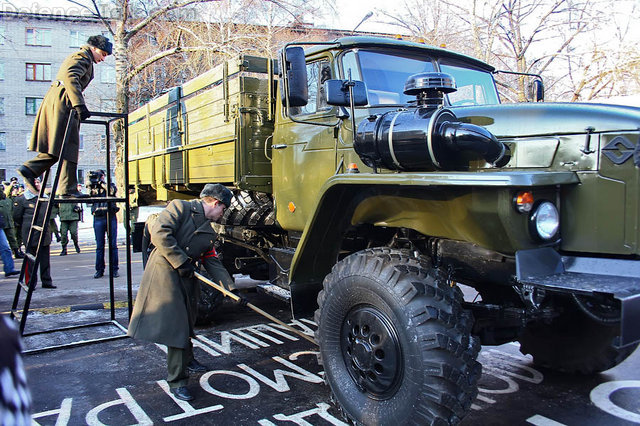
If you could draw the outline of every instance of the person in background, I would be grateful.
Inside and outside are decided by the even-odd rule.
[[[101,202],[92,204],[91,211],[94,218],[93,223],[94,232],[96,243],[96,254],[94,279],[100,278],[104,276],[105,266],[105,237],[107,233],[107,221],[110,229],[109,243],[111,252],[112,270],[113,277],[119,277],[117,238],[117,219],[116,214],[119,209],[113,202]],[[106,174],[104,170],[100,170],[90,173],[90,197],[107,197]],[[115,197],[117,193],[117,188],[112,182],[109,191],[109,197]]]
[[[16,237],[15,223],[13,219],[13,200],[6,196],[4,192],[0,192],[0,212],[4,217],[5,222],[3,230],[11,250],[16,259],[21,259],[25,257],[18,244]]]
[[[33,193],[27,189],[23,195],[15,199],[13,216],[15,221],[20,221],[22,224],[21,228],[22,240],[27,243],[38,197],[38,193]],[[40,248],[41,253],[39,266],[43,288],[54,289],[58,287],[53,285],[50,273],[50,255],[51,233],[47,231],[42,239],[42,244]],[[26,247],[26,252],[35,255],[40,234],[40,231],[35,231],[30,245]],[[37,271],[35,271],[31,263],[29,266],[29,275],[33,274],[33,277],[37,285]],[[40,217],[37,223],[42,223],[46,212],[44,208],[40,210]],[[36,191],[39,191],[40,185],[40,180],[36,177],[34,184]]]
[[[20,271],[16,271],[10,247],[6,237],[3,229],[0,229],[0,258],[2,259],[4,274],[5,278],[21,274]],[[4,228],[4,226],[7,220],[4,214],[0,212],[0,228]]]
[[[10,198],[12,202],[14,209],[16,205],[16,199],[22,196],[24,192],[24,185],[17,184],[12,188]],[[22,223],[20,221],[16,221],[14,216],[14,227],[17,247],[19,248],[21,253],[24,254],[20,248],[24,245],[22,239],[21,231],[21,227]]]
[[[231,190],[219,184],[207,184],[201,192],[200,199],[190,201],[174,200],[158,215],[150,229],[151,242],[155,247],[150,255],[142,277],[128,332],[131,337],[166,345],[167,351],[168,384],[175,398],[187,401],[195,399],[187,387],[189,373],[205,372],[209,368],[194,359],[191,339],[194,335],[194,326],[201,285],[194,275],[196,268],[195,262],[199,260],[212,280],[223,284],[229,290],[235,289],[233,280],[218,258],[214,246],[217,236],[211,223],[220,219],[231,201]]]
[[[58,203],[54,203],[52,207],[49,222],[49,230],[54,237],[55,235],[56,242],[61,242],[60,232],[57,223],[55,219],[59,212],[59,207]],[[51,195],[51,188],[45,188],[45,193],[49,198]]]
[[[70,235],[74,245],[76,253],[80,253],[80,248],[78,242],[78,223],[82,216],[83,209],[79,204],[65,203],[61,203],[59,207],[60,227],[62,249],[60,256],[67,255],[67,246],[69,242],[68,233]]]
[[[35,194],[34,180],[48,170],[61,159],[58,193],[65,197],[87,197],[77,191],[77,166],[79,151],[79,123],[92,116],[85,103],[83,92],[94,77],[94,65],[105,60],[106,56],[112,54],[112,43],[103,35],[95,35],[88,38],[87,43],[64,60],[39,109],[35,120],[28,150],[38,152],[37,156],[18,167],[18,172],[22,177],[28,190]],[[78,113],[72,121],[64,152],[61,151],[67,126],[73,109]]]

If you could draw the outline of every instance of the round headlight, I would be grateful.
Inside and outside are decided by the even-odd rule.
[[[548,201],[541,201],[534,209],[530,217],[530,223],[536,237],[546,241],[551,240],[556,236],[559,228],[559,214],[557,209],[553,203]]]

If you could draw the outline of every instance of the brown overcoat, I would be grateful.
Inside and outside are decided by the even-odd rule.
[[[233,281],[217,257],[213,256],[214,250],[214,243],[217,237],[210,220],[205,217],[202,201],[173,200],[158,216],[151,229],[151,242],[155,247],[150,255],[144,271],[134,307],[128,333],[131,337],[179,348],[187,347],[190,337],[194,336],[193,330],[200,288],[199,279],[182,279],[176,269],[189,260],[201,260],[210,278],[217,282],[221,280],[226,284]]]
[[[93,56],[87,44],[78,51],[66,58],[62,64],[54,81],[46,94],[38,111],[34,124],[29,146],[29,150],[60,157],[63,139],[70,112],[73,107],[85,104],[82,92],[86,88],[93,78]],[[78,162],[79,140],[79,120],[74,120],[71,125],[71,130],[63,159],[76,163]]]

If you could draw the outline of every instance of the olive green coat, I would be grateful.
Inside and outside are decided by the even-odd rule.
[[[0,212],[4,216],[5,220],[5,225],[4,229],[12,228],[14,227],[13,214],[13,200],[8,197],[0,200]]]
[[[176,269],[189,260],[201,260],[210,277],[215,280],[231,281],[229,274],[222,268],[227,277],[221,277],[221,263],[217,257],[212,256],[217,235],[213,229],[212,224],[204,215],[204,209],[200,200],[187,201],[174,199],[158,216],[151,229],[151,241],[155,247],[149,257],[141,281],[128,331],[129,336],[173,347],[184,348],[188,346],[189,338],[194,336],[193,330],[200,288],[199,279],[182,279]]]
[[[93,78],[93,56],[88,46],[83,46],[80,50],[66,58],[59,70],[55,80],[52,84],[44,98],[36,116],[29,146],[29,150],[61,157],[61,150],[66,127],[72,108],[85,103],[82,93]],[[77,163],[79,147],[79,121],[74,119],[63,159]]]
[[[59,207],[58,213],[61,221],[80,221],[80,208],[79,204],[61,203]]]

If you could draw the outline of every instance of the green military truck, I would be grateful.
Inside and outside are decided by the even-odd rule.
[[[455,52],[406,41],[363,37],[345,37],[332,42],[288,44],[277,61],[247,56],[229,61],[171,91],[130,114],[130,175],[142,203],[196,196],[206,182],[222,182],[234,191],[234,201],[218,228],[224,261],[229,270],[267,281],[289,295],[294,314],[315,311],[316,337],[327,383],[344,415],[356,424],[456,423],[467,413],[476,395],[481,366],[476,360],[481,345],[497,345],[517,340],[536,365],[566,372],[588,374],[612,368],[633,352],[640,337],[640,108],[561,103],[500,104],[492,66]],[[536,81],[538,99],[543,86]]]

